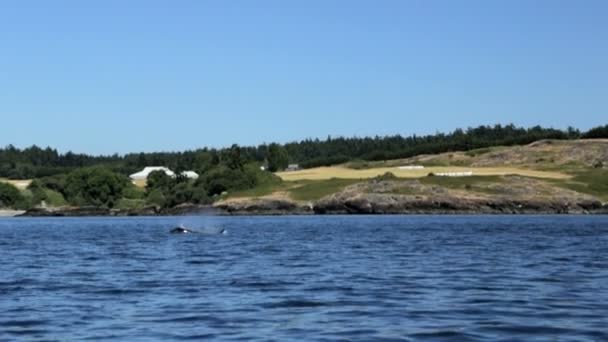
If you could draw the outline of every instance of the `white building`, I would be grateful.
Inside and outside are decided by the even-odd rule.
[[[154,166],[150,167],[145,167],[143,170],[136,173],[130,175],[129,177],[133,180],[146,180],[151,172],[158,171],[164,171],[166,175],[171,177],[175,177],[175,173],[169,169],[165,167],[159,166]]]
[[[177,175],[173,171],[166,167],[156,166],[146,167],[142,170],[129,176],[132,180],[147,180],[149,174],[155,171],[163,171],[168,176],[173,178]],[[192,171],[184,171],[180,174],[190,179],[196,179],[200,177],[196,172]]]
[[[184,171],[180,174],[190,179],[198,179],[199,177],[198,173],[197,173],[193,171]]]

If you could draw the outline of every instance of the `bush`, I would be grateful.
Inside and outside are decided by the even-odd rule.
[[[66,181],[65,193],[69,202],[78,205],[87,205],[104,206],[112,208],[117,201],[121,198],[125,189],[129,186],[130,182],[126,176],[115,173],[108,169],[100,167],[94,167],[92,168],[86,168],[78,169],[72,172],[67,176]]]
[[[188,182],[180,182],[169,190],[167,195],[165,204],[167,207],[171,207],[175,206],[179,204],[191,202],[193,196],[192,185]]]
[[[146,200],[147,203],[158,207],[164,207],[166,202],[166,199],[164,195],[161,190],[157,189],[152,189],[148,194]]]
[[[40,181],[41,180],[34,180],[28,185],[27,190],[29,190],[30,191],[32,195],[31,202],[35,205],[40,203],[44,200],[46,200],[46,194],[45,189],[42,185]]]
[[[209,196],[218,195],[226,191],[243,190],[253,188],[257,183],[256,174],[247,168],[243,169],[233,169],[223,166],[221,166],[213,169],[198,179],[195,185],[204,187],[206,189]]]
[[[59,207],[67,205],[67,203],[65,199],[62,194],[56,191],[48,189],[44,190],[45,197],[44,201],[48,206],[55,207]],[[35,202],[37,204],[41,202]]]
[[[24,198],[20,192],[16,187],[11,184],[0,182],[0,207],[10,207],[12,208],[23,205]]]
[[[131,183],[123,190],[123,197],[129,199],[144,199],[145,197],[145,190],[136,186]]]
[[[65,197],[65,188],[67,175],[63,174],[58,174],[60,175],[56,175],[44,177],[34,180],[30,185],[30,187],[37,187],[50,189],[62,193]]]
[[[192,186],[192,195],[191,199],[192,203],[199,204],[210,204],[212,201],[210,197],[208,195],[208,191],[200,184],[196,185],[196,184]]]
[[[377,176],[372,179],[375,181],[384,181],[395,180],[399,178],[394,174],[391,172],[385,172],[384,174]]]
[[[115,206],[116,209],[126,210],[137,209],[141,209],[145,207],[146,203],[146,201],[142,199],[133,199],[121,198],[123,199],[119,199]]]
[[[176,185],[176,178],[169,176],[162,170],[158,170],[150,173],[148,176],[146,183],[146,189],[149,193],[152,190],[156,189],[160,190],[165,193],[169,190]]]

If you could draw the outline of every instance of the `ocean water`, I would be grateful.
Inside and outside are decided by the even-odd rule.
[[[130,341],[173,340],[289,340],[522,341],[608,341],[608,217],[566,216],[315,216],[309,217],[19,218],[0,219],[0,340],[125,340]],[[198,229],[226,228],[226,235],[191,234],[173,235],[167,232],[180,222]]]

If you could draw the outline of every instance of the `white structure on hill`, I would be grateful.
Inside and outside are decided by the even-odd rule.
[[[177,176],[173,171],[166,167],[158,166],[153,166],[151,167],[146,167],[142,170],[129,176],[132,180],[146,180],[151,173],[155,171],[163,171],[168,176],[173,178]],[[192,171],[184,171],[180,174],[191,179],[196,179],[200,177],[196,172]]]
[[[474,172],[470,171],[465,171],[463,172],[444,172],[434,173],[435,176],[456,177],[461,177],[472,176]]]
[[[136,173],[130,175],[129,177],[133,180],[146,180],[150,173],[154,172],[155,171],[164,171],[166,175],[171,177],[175,177],[175,173],[166,167],[158,166],[154,166],[150,167],[145,167],[143,170]]]
[[[181,174],[181,175],[191,179],[198,179],[199,177],[198,173],[197,173],[193,171],[183,171]]]
[[[424,166],[420,165],[408,165],[404,166],[399,166],[398,169],[403,170],[411,170],[424,169]]]

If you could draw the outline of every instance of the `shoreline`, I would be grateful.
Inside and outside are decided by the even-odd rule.
[[[0,218],[5,217],[14,217],[23,215],[23,214],[27,212],[24,210],[20,210],[4,209],[0,209]]]
[[[474,207],[454,207],[446,203],[410,203],[396,207],[379,207],[367,204],[358,207],[346,204],[330,208],[326,207],[305,205],[286,208],[263,206],[258,205],[234,207],[230,206],[203,206],[191,205],[157,211],[153,208],[146,208],[139,210],[121,210],[101,208],[77,208],[45,209],[37,208],[26,211],[12,210],[0,210],[0,217],[117,217],[140,216],[181,216],[205,214],[219,216],[323,216],[346,215],[484,215],[488,216],[501,215],[608,215],[608,204],[591,203],[583,206],[573,206],[555,205],[555,203],[507,203],[508,205],[498,206],[486,203],[482,206]]]

